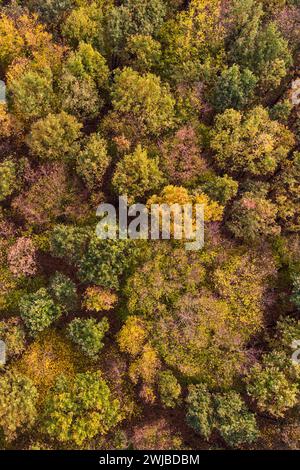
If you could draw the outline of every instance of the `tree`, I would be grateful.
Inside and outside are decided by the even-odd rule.
[[[81,120],[90,120],[96,118],[99,114],[103,103],[98,93],[96,84],[91,77],[78,78],[67,71],[62,74],[59,84],[59,95],[62,105],[62,109],[67,113],[72,115]]]
[[[97,434],[104,435],[118,423],[122,418],[119,401],[111,396],[111,392],[106,383],[99,372],[88,372],[86,373],[78,374],[73,378],[67,378],[63,376],[57,380],[54,386],[47,397],[44,409],[44,419],[43,428],[46,434],[62,443],[74,443],[79,447],[88,439],[93,439]]]
[[[49,67],[42,70],[43,71],[29,70],[22,70],[14,77],[13,75],[8,81],[7,86],[8,106],[10,111],[19,119],[27,124],[29,124],[41,118],[45,118],[50,111],[56,108],[55,97],[53,89],[53,80],[52,73]]]
[[[245,192],[240,200],[235,201],[232,206],[231,213],[231,218],[227,225],[235,236],[245,241],[252,243],[265,237],[274,236],[279,234],[281,229],[276,222],[277,212],[277,207],[265,196],[256,194],[252,192]]]
[[[29,429],[35,421],[37,414],[37,410],[36,406],[38,396],[37,391],[30,379],[16,372],[9,371],[0,377],[0,387],[1,391],[0,398],[0,422],[5,436],[8,441],[15,439],[19,430],[25,429]]]
[[[299,196],[300,194],[299,189],[300,167],[300,152],[295,152],[291,159],[285,161],[281,168],[280,172],[274,177],[272,188],[273,189],[272,194],[274,203],[278,206],[278,217],[283,227],[292,232],[297,232],[300,225],[300,219]]]
[[[28,276],[32,276],[37,273],[37,269],[36,250],[32,241],[30,238],[20,237],[16,241],[9,250],[8,255],[9,270],[17,277]]]
[[[172,127],[174,122],[174,100],[167,84],[163,84],[158,76],[148,73],[141,75],[137,72],[127,67],[120,72],[116,74],[114,84],[112,88],[112,96],[113,112],[109,114],[105,124],[107,129],[113,131],[117,134],[124,134],[131,141],[137,142],[138,139],[151,135],[158,135]]]
[[[144,345],[147,339],[148,334],[145,326],[142,320],[135,316],[129,316],[125,323],[122,327],[118,335],[117,339],[120,350],[132,356],[136,356],[141,352]]]
[[[295,275],[293,279],[293,291],[291,299],[299,310],[300,308],[300,275]]]
[[[187,416],[186,414],[187,423],[198,433],[207,439],[211,436],[212,431],[214,424],[214,420],[213,399],[212,395],[204,384],[198,384],[189,387],[189,392],[186,400],[187,404]]]
[[[126,49],[126,55],[129,55],[127,60],[130,67],[140,73],[148,72],[152,72],[158,69],[160,62],[162,53],[161,48],[161,44],[150,36],[143,34],[139,34],[137,35],[133,35],[128,38]]]
[[[211,148],[215,153],[215,162],[219,168],[226,171],[231,175],[243,173],[253,176],[261,175],[274,174],[280,163],[285,160],[294,143],[294,136],[287,128],[275,121],[270,120],[267,110],[261,107],[257,107],[244,114],[230,108],[216,118],[215,126],[211,134]]]
[[[178,185],[190,185],[206,167],[206,163],[204,159],[201,155],[201,149],[197,138],[195,129],[189,125],[181,128],[173,135],[165,140],[160,146],[160,150],[162,154],[162,167],[166,172],[171,184]]]
[[[232,2],[229,12],[229,16],[232,26],[231,32],[232,46],[229,54],[232,62],[236,63],[243,67],[250,69],[259,79],[259,85],[262,92],[266,92],[272,87],[277,87],[285,76],[292,61],[288,43],[282,36],[275,22],[263,22],[264,14],[261,3],[254,0],[235,1]]]
[[[101,321],[97,322],[94,318],[86,319],[75,318],[68,326],[68,335],[73,342],[78,345],[81,349],[90,359],[95,360],[100,352],[104,345],[102,341],[106,332],[107,332],[109,328],[109,324],[107,319],[105,316]]]
[[[111,159],[108,153],[107,144],[105,140],[100,135],[95,133],[90,135],[86,140],[83,150],[78,154],[76,164],[77,173],[84,179],[88,188],[92,191],[101,186],[102,185],[105,173],[111,163]]]
[[[15,163],[11,158],[8,158],[3,160],[0,164],[0,201],[2,201],[12,194],[16,187],[17,181],[17,169]]]
[[[71,311],[76,308],[77,302],[77,295],[76,286],[74,282],[69,278],[63,274],[58,271],[51,280],[50,285],[50,291],[53,298],[58,305],[67,312]]]
[[[128,195],[128,203],[139,202],[139,198],[143,198],[148,194],[157,190],[163,184],[163,176],[158,166],[158,162],[155,160],[148,157],[147,151],[142,149],[142,148],[139,144],[133,154],[126,155],[122,160],[118,162],[112,181],[114,189],[120,196]]]
[[[188,9],[184,9],[165,23],[160,33],[160,38],[163,50],[162,61],[163,67],[162,74],[168,78],[172,83],[192,83],[203,79],[205,81],[218,70],[222,62],[224,33],[220,19],[221,9],[221,4],[219,0],[207,1],[209,0],[192,0],[189,4]]]
[[[189,386],[189,394],[187,398],[188,411],[187,412],[187,418],[188,424],[207,439],[209,439],[214,429],[217,429],[227,444],[233,447],[237,447],[243,444],[250,444],[258,438],[258,431],[254,415],[248,411],[246,406],[239,394],[233,391],[221,394],[216,393],[214,394],[209,392],[206,386],[202,384]]]
[[[176,378],[171,371],[162,371],[159,375],[158,383],[158,387],[161,401],[164,406],[168,408],[173,408],[177,405],[181,392],[181,387]]]
[[[41,119],[32,126],[31,131],[27,139],[27,143],[32,153],[40,159],[55,160],[62,160],[72,158],[74,158],[78,151],[78,141],[81,136],[81,132],[82,125],[76,119],[76,118],[67,114],[64,111],[59,114],[49,114],[45,119]]]
[[[198,204],[204,206],[204,220],[207,222],[221,221],[222,219],[224,208],[219,204],[215,201],[210,199],[207,195],[202,192],[198,192],[194,195],[189,194],[188,190],[181,186],[175,186],[169,185],[164,188],[160,195],[155,195],[150,198],[147,203],[149,207],[153,204],[158,204],[160,205],[165,204],[169,205],[178,204],[182,206],[186,204]],[[159,211],[163,214],[164,208]]]
[[[78,272],[80,279],[84,282],[92,283],[105,288],[114,288],[118,289],[121,276],[124,275],[131,264],[134,253],[134,248],[131,242],[127,240],[101,240],[94,235],[93,235],[90,240],[85,252],[78,261]]]
[[[125,0],[120,6],[116,7],[108,8],[105,13],[104,29],[106,37],[105,44],[107,53],[111,58],[112,63],[123,59],[124,55],[124,46],[132,37],[140,35],[152,36],[157,37],[166,13],[165,3],[161,0]]]
[[[71,74],[79,79],[93,79],[99,89],[106,89],[108,85],[109,71],[105,58],[95,49],[93,48],[91,44],[87,44],[81,41],[77,50],[71,52],[67,60],[65,67]]]
[[[19,318],[17,317],[11,317],[10,319],[4,320],[0,322],[0,339],[5,342],[6,348],[6,355],[9,360],[14,358],[20,355],[25,350],[26,344],[25,333]]]
[[[265,412],[277,418],[283,417],[288,410],[296,405],[298,401],[299,385],[299,369],[292,363],[291,359],[281,352],[272,352],[263,356],[262,361],[253,366],[246,378],[247,390],[248,394],[256,403],[258,408],[261,412]]]
[[[2,74],[7,68],[20,53],[22,50],[24,44],[23,39],[17,30],[12,19],[5,15],[1,14],[0,29],[0,58],[1,68]]]
[[[54,33],[58,30],[61,23],[65,17],[69,14],[73,6],[77,3],[73,0],[45,0],[47,1],[39,0],[29,0],[28,7],[33,11],[38,13],[42,21],[47,23],[48,27],[52,28]]]
[[[232,178],[225,174],[224,176],[217,176],[214,172],[210,171],[206,171],[198,178],[197,182],[202,191],[211,198],[217,200],[220,204],[225,205],[230,201],[237,195],[239,186],[238,182]]]
[[[25,220],[27,225],[47,227],[59,218],[64,216],[66,220],[84,220],[89,210],[82,193],[80,195],[78,182],[69,172],[65,165],[58,163],[48,163],[39,168],[36,173],[32,183],[26,191],[20,194],[12,201],[12,206]],[[41,200],[43,200],[43,205],[40,204]]]
[[[31,336],[35,336],[47,328],[56,320],[61,316],[62,312],[60,307],[56,305],[45,288],[41,288],[35,293],[24,296],[19,303],[20,315],[29,331]]]
[[[116,294],[110,290],[97,287],[90,287],[86,290],[84,298],[83,307],[90,311],[94,311],[98,312],[105,311],[109,311],[113,309],[118,300],[118,298]]]
[[[84,3],[71,11],[64,23],[62,29],[62,36],[67,39],[71,46],[76,47],[82,42],[88,43],[94,45],[101,45],[98,41],[101,36],[101,21],[103,17],[103,13],[98,1],[93,1],[88,4]]]
[[[257,78],[248,68],[241,71],[239,66],[235,64],[231,67],[224,70],[218,79],[214,89],[213,88],[212,103],[217,112],[220,113],[224,112],[228,108],[232,108],[238,110],[244,109],[249,103],[253,97],[256,84],[257,84]]]
[[[239,446],[242,444],[250,444],[256,441],[259,436],[259,432],[257,426],[254,414],[249,412],[245,404],[239,394],[233,391],[215,396],[216,410],[216,414],[218,425],[217,425],[220,433],[223,438],[230,446],[235,447]]]

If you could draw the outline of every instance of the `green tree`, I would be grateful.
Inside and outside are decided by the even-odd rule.
[[[290,357],[288,357],[282,352],[274,352],[264,355],[261,362],[253,366],[246,378],[247,390],[250,397],[256,402],[257,406],[260,411],[271,415],[278,418],[283,417],[287,411],[298,403],[299,383],[299,366],[293,364]]]
[[[58,379],[55,385],[48,395],[44,408],[44,419],[43,428],[46,434],[62,443],[74,443],[80,447],[87,440],[93,438],[99,434],[104,435],[118,423],[122,418],[119,401],[111,396],[111,392],[109,388],[99,372],[86,372],[88,373],[78,374],[73,378],[62,377]]]
[[[74,282],[70,278],[59,272],[57,272],[51,280],[50,285],[50,292],[52,296],[55,301],[60,307],[66,311],[71,311],[76,308],[77,302],[77,295],[76,286]]]
[[[98,188],[102,185],[105,173],[111,162],[111,158],[108,153],[107,142],[99,134],[95,133],[90,135],[85,141],[83,150],[77,155],[76,168],[77,172],[84,180],[88,188],[92,191]]]
[[[276,22],[264,22],[264,14],[261,2],[254,0],[234,0],[230,6],[229,15],[231,23],[231,33],[232,45],[230,49],[229,55],[232,61],[251,70],[259,79],[259,85],[262,92],[267,92],[272,87],[278,86],[287,73],[289,67],[292,63],[292,59],[288,43],[283,37],[278,29]]]
[[[40,120],[33,125],[30,133],[27,139],[27,143],[32,153],[41,159],[52,160],[62,160],[75,157],[78,151],[78,140],[81,136],[81,132],[82,125],[77,121],[75,117],[69,115],[62,111],[60,114],[50,114],[44,119]]]
[[[249,103],[253,97],[256,84],[257,84],[257,79],[253,73],[248,69],[240,70],[239,66],[235,64],[231,67],[224,70],[218,79],[213,92],[211,102],[218,113],[224,112],[227,108],[231,108],[239,110],[244,109]]]
[[[220,434],[228,445],[236,448],[242,444],[250,444],[258,439],[258,431],[254,415],[249,412],[245,404],[238,393],[231,391],[227,393],[210,393],[205,385],[200,384],[190,386],[187,401],[188,408],[187,413],[187,422],[194,430],[206,438],[209,439],[214,429],[218,430]]]
[[[293,278],[293,288],[291,300],[292,300],[298,309],[300,309],[300,275],[295,275]]]
[[[216,118],[215,126],[211,134],[211,148],[215,153],[215,162],[219,168],[226,171],[231,174],[249,174],[253,176],[271,174],[275,172],[281,162],[285,160],[294,143],[294,136],[288,129],[279,123],[270,119],[267,110],[261,107],[257,107],[244,114],[230,108]]]
[[[82,42],[88,43],[97,46],[101,46],[101,37],[103,36],[101,28],[103,17],[103,12],[98,1],[93,1],[88,3],[84,3],[71,11],[64,23],[62,29],[62,34],[67,40],[72,47],[77,47]]]
[[[162,52],[160,43],[152,38],[151,36],[143,34],[133,35],[129,37],[126,49],[126,55],[128,55],[128,62],[131,68],[141,73],[145,72],[149,72],[157,70],[161,59]]]
[[[300,174],[300,152],[295,152],[291,159],[285,161],[277,175],[275,177],[272,184],[273,201],[278,206],[278,217],[283,227],[292,232],[298,232],[300,225],[300,208],[299,204],[300,190],[299,184]]]
[[[148,135],[158,135],[173,126],[174,120],[174,106],[175,102],[170,92],[168,85],[162,83],[159,77],[153,74],[149,73],[142,75],[135,71],[129,68],[125,68],[115,76],[115,82],[112,88],[112,97],[113,111],[108,117],[105,124],[107,128],[120,135],[124,134],[129,140],[135,140]]]
[[[164,371],[159,374],[158,383],[158,388],[161,401],[164,406],[168,408],[173,408],[177,405],[181,392],[181,387],[176,378],[171,371]]]
[[[0,340],[4,341],[6,346],[6,355],[8,359],[12,359],[19,355],[25,350],[26,346],[26,342],[25,333],[22,325],[19,318],[15,317],[10,318],[0,322]]]
[[[3,160],[0,164],[0,201],[2,201],[12,194],[16,188],[17,178],[17,171],[15,163],[11,158],[8,158]]]
[[[101,321],[97,322],[94,318],[84,319],[76,318],[69,324],[68,329],[68,335],[72,341],[80,347],[84,354],[85,354],[90,358],[95,360],[100,352],[104,345],[103,340],[105,333],[109,330],[109,325],[108,321],[105,316]]]
[[[37,407],[36,409],[38,395],[37,391],[31,380],[21,374],[11,371],[9,371],[0,376],[0,426],[3,430],[5,436],[8,441],[15,439],[19,430],[26,430],[30,428],[34,422],[37,416]]]
[[[19,305],[20,315],[29,331],[32,336],[35,336],[47,328],[56,320],[61,316],[62,312],[60,307],[56,305],[45,288],[42,288],[35,293],[27,295],[20,299]]]
[[[222,177],[217,175],[211,171],[208,171],[201,174],[198,183],[203,191],[211,198],[217,200],[220,204],[225,205],[230,201],[236,196],[238,192],[239,186],[238,182],[226,174]]]
[[[9,109],[17,118],[26,123],[30,123],[46,116],[53,109],[55,109],[56,99],[53,91],[52,76],[52,71],[46,68],[41,72],[33,70],[23,71],[20,76],[8,80],[7,87],[8,105]]]
[[[158,190],[163,183],[163,176],[158,166],[157,160],[149,158],[146,150],[143,149],[139,144],[133,153],[125,156],[123,159],[118,162],[112,181],[113,187],[116,193],[120,195],[127,195],[129,203],[138,202],[138,199],[144,197],[150,193]]]
[[[93,48],[91,44],[87,44],[81,41],[77,50],[71,52],[68,58],[65,66],[68,71],[74,76],[80,79],[85,79],[90,78],[94,80],[94,81],[100,89],[104,89],[108,86],[109,70],[105,59],[98,51]]]

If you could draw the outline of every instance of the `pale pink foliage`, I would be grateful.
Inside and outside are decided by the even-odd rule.
[[[8,258],[9,268],[13,275],[17,277],[26,276],[31,276],[35,274],[37,270],[36,257],[36,250],[32,241],[30,238],[22,237],[17,239],[15,244],[10,247],[8,254]]]
[[[178,130],[176,134],[171,139],[166,141],[161,145],[162,161],[164,168],[172,183],[179,185],[189,182],[205,169],[206,165],[205,162],[201,156],[201,152],[197,141],[197,137],[194,129],[188,125]]]

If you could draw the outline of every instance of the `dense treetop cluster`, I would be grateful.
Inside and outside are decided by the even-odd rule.
[[[300,449],[300,365],[292,358],[296,342],[300,340],[300,85],[299,80],[300,0],[1,0],[0,5],[0,78],[6,85],[6,100],[0,103],[0,339],[5,342],[7,361],[0,369],[0,446],[4,449]],[[184,241],[100,240],[96,235],[96,207],[103,202],[117,204],[119,196],[126,194],[131,203],[202,203],[205,208],[205,247],[198,251],[186,251]]]

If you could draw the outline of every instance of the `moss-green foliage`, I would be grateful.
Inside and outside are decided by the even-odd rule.
[[[116,192],[121,196],[127,195],[129,203],[135,202],[142,199],[151,192],[157,191],[163,182],[163,175],[159,168],[158,162],[148,157],[147,152],[139,145],[135,150],[133,154],[127,155],[118,163],[112,181],[113,186]]]
[[[196,432],[209,439],[214,429],[217,429],[224,440],[229,446],[236,447],[242,444],[254,442],[258,438],[259,434],[255,418],[253,413],[249,412],[241,397],[238,393],[232,391],[224,394],[210,393],[204,384],[189,386],[189,393],[187,399],[187,422]]]
[[[68,334],[71,340],[80,347],[85,354],[92,359],[95,359],[103,347],[104,346],[103,342],[104,334],[108,331],[109,327],[108,321],[105,316],[101,321],[98,322],[94,319],[83,319],[77,318],[72,321],[68,326]]]
[[[274,352],[264,356],[261,363],[254,366],[250,371],[246,379],[247,387],[247,391],[251,398],[256,402],[258,409],[271,415],[277,417],[281,417],[285,415],[286,411],[293,407],[298,403],[299,384],[299,366],[292,363],[291,358],[280,352]]]
[[[58,115],[50,114],[45,118],[35,123],[32,127],[27,140],[28,145],[32,153],[40,159],[51,160],[57,160],[67,158],[75,157],[78,151],[78,144],[77,142],[81,135],[80,131],[83,125],[77,121],[75,117],[68,115],[63,111]]]
[[[281,162],[285,160],[294,143],[293,133],[277,122],[270,120],[267,110],[261,107],[257,107],[244,114],[236,110],[230,109],[226,110],[223,114],[217,116],[215,125],[211,137],[211,147],[215,154],[216,164],[223,170],[229,170],[230,174],[248,173],[253,176],[269,174],[273,174]]]
[[[63,274],[58,272],[51,280],[50,285],[50,291],[54,299],[60,307],[67,311],[71,311],[76,308],[77,298],[76,286],[73,281]]]
[[[88,373],[76,375],[73,379],[69,379],[63,376],[59,378],[52,389],[49,393],[44,408],[44,421],[43,425],[45,433],[59,442],[75,443],[79,446],[86,440],[94,437],[99,434],[104,435],[121,420],[121,415],[119,401],[111,396],[111,391],[99,372],[86,372]]]
[[[16,186],[17,180],[16,169],[16,165],[12,159],[5,159],[0,165],[0,201],[4,200],[7,197],[11,195],[14,190]]]
[[[32,294],[27,295],[20,300],[19,307],[21,317],[32,336],[35,336],[47,328],[56,320],[61,316],[62,312],[61,308],[55,304],[46,289],[42,288],[40,290]]]
[[[37,391],[30,379],[18,373],[10,371],[0,377],[0,387],[1,391],[0,398],[0,425],[4,433],[6,439],[12,440],[16,437],[18,432],[23,429],[30,429],[36,418],[37,414],[36,404],[37,400]]]
[[[95,190],[101,186],[103,182],[105,173],[111,161],[111,159],[108,153],[107,144],[105,140],[98,134],[91,134],[84,143],[82,151],[78,154],[76,168],[78,173],[83,179],[90,191]]]

